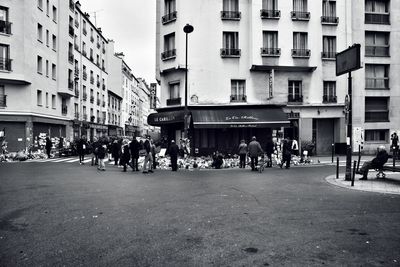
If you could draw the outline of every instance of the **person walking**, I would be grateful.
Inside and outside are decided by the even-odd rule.
[[[105,165],[104,160],[106,156],[107,147],[106,144],[99,143],[97,150],[98,162],[98,170],[105,171]]]
[[[120,146],[118,140],[114,140],[111,148],[112,154],[112,156],[114,160],[114,165],[116,165],[117,166],[119,162],[119,159],[121,147]]]
[[[53,145],[52,142],[49,137],[46,137],[46,143],[45,145],[46,153],[49,159],[50,157],[51,159],[51,154],[50,154],[52,146]]]
[[[256,171],[257,170],[258,160],[258,156],[263,153],[263,151],[259,142],[257,141],[255,136],[253,136],[251,141],[248,146],[248,151],[251,161],[251,167],[252,171]]]
[[[265,148],[265,152],[268,158],[267,161],[267,167],[272,167],[272,155],[274,152],[274,147],[275,145],[273,141],[271,136],[268,136],[266,146]]]
[[[132,165],[133,171],[139,171],[138,164],[139,152],[140,146],[139,148],[139,143],[135,137],[132,138],[134,139],[130,142],[129,147],[132,159]]]
[[[123,144],[122,149],[121,159],[121,163],[123,167],[123,172],[126,172],[127,168],[127,164],[128,165],[132,167],[132,165],[130,163],[130,159],[131,157],[128,144],[127,143]]]
[[[156,158],[156,147],[154,143],[153,144],[153,140],[150,140],[151,149],[152,159],[152,169],[155,170],[156,168],[156,163],[157,165]]]
[[[283,140],[282,147],[282,161],[280,165],[280,168],[282,168],[284,163],[286,163],[285,168],[288,169],[290,168],[291,154],[291,143],[289,139],[290,138],[287,138]]]
[[[168,150],[168,153],[170,156],[172,171],[177,171],[178,167],[177,162],[179,152],[179,148],[177,144],[176,144],[174,140],[173,141],[172,139],[171,144]]]
[[[391,140],[392,142],[391,147],[393,151],[393,155],[394,159],[397,159],[398,158],[399,148],[399,140],[398,136],[396,132],[394,132],[391,136]]]
[[[96,138],[98,137],[94,137],[93,140],[93,141],[91,145],[92,151],[92,155],[91,166],[96,165],[98,165],[98,149],[101,144],[100,143],[98,139]]]
[[[245,140],[241,140],[238,148],[239,160],[240,158],[239,164],[239,168],[245,168],[246,166],[246,156],[248,151],[247,144],[246,145]]]
[[[86,150],[87,143],[85,134],[80,139],[77,144],[77,152],[79,156],[79,160],[81,166],[82,165],[84,164],[84,157]]]
[[[143,165],[143,173],[153,173],[152,168],[152,157],[150,141],[148,140],[147,139],[144,143],[144,148],[146,152]]]

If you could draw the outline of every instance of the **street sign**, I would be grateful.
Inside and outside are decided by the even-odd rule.
[[[360,55],[361,45],[359,44],[354,44],[354,45],[343,51],[339,53],[337,53],[336,58],[336,76],[340,76],[341,75],[361,68],[361,59]]]
[[[359,148],[363,149],[364,143],[364,129],[361,127],[353,127],[353,144],[352,149],[353,147],[353,152],[358,152]]]

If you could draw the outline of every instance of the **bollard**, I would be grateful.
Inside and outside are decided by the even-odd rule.
[[[354,185],[355,176],[356,172],[356,167],[357,161],[354,161],[353,164],[353,173],[351,183],[352,188]]]
[[[339,177],[339,157],[337,157],[336,172],[336,179],[340,178]]]
[[[361,158],[361,154],[360,150],[358,154],[357,169],[356,168],[357,172],[359,169]]]
[[[393,168],[395,168],[396,162],[397,152],[394,148],[393,150]]]
[[[332,153],[331,158],[333,164],[334,161],[334,152],[335,154],[334,148],[334,144],[332,144],[332,150],[331,148]]]

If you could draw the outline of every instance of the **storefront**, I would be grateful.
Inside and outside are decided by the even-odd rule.
[[[268,137],[274,137],[283,134],[284,127],[290,127],[290,122],[281,107],[273,106],[231,107],[214,107],[190,107],[191,120],[189,132],[189,136],[191,141],[191,147],[194,154],[203,155],[208,155],[216,151],[228,154],[233,154],[237,153],[237,146],[242,139],[249,143],[252,136],[256,136],[258,140],[264,147]],[[148,124],[155,126],[161,126],[161,133],[162,137],[167,137],[168,141],[181,139],[184,128],[184,110],[177,110],[173,111],[163,111],[149,115]]]

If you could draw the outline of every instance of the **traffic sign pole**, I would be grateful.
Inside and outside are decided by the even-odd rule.
[[[347,131],[347,141],[346,139],[347,144],[346,163],[346,167],[345,180],[347,181],[351,181],[352,177],[351,167],[352,161],[352,79],[351,72],[350,70],[348,77],[348,110]]]

